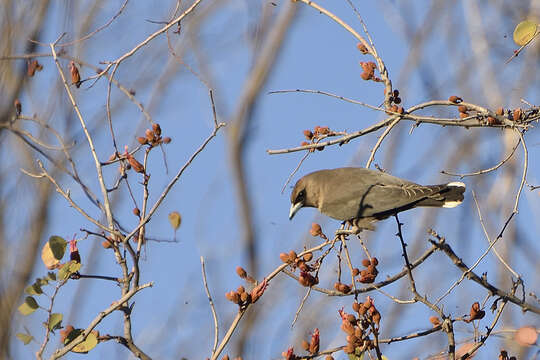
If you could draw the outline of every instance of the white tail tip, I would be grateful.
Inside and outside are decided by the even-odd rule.
[[[448,201],[444,203],[443,208],[453,208],[461,204],[463,202],[461,201]]]
[[[448,186],[459,187],[466,188],[466,185],[462,182],[451,182],[446,185]]]

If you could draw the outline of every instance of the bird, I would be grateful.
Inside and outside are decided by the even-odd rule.
[[[358,232],[363,229],[374,230],[372,223],[404,211],[417,207],[437,207],[454,208],[463,202],[466,185],[461,182],[452,182],[436,185],[422,185],[390,175],[384,172],[364,168],[348,167],[320,170],[307,174],[296,182],[291,194],[291,205],[289,215],[290,221],[302,207],[313,207],[318,209],[321,213],[330,217],[351,224]]]

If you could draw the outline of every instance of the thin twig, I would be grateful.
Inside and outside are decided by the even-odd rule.
[[[214,322],[214,343],[212,349],[212,356],[215,354],[218,342],[219,331],[217,314],[214,305],[208,286],[206,276],[204,259],[201,255],[200,259],[201,263],[201,269],[205,291],[208,298],[209,303],[211,310]]]
[[[100,27],[88,34],[79,39],[61,44],[56,45],[59,47],[69,46],[86,40],[90,38],[99,32],[103,30],[109,26],[117,17],[119,17],[122,12],[127,4],[129,0],[125,0],[118,11],[117,12],[109,21]]]
[[[446,171],[441,171],[442,174],[453,176],[458,176],[461,178],[485,174],[493,171],[496,170],[504,164],[512,157],[515,152],[515,151],[521,142],[520,138],[513,148],[509,155],[506,157],[504,159],[494,166],[489,168],[480,170],[475,172],[462,174],[453,173]]]
[[[300,304],[296,312],[293,320],[291,324],[291,328],[294,327],[295,324],[303,307],[309,296],[312,290],[312,287],[309,287]]]
[[[483,220],[482,214],[480,208],[480,207],[475,193],[473,189],[472,193],[474,201],[476,206],[479,219],[482,228],[485,236],[487,240],[491,246],[492,242],[489,236]],[[517,278],[521,278],[521,276],[508,265],[508,264],[502,257],[494,247],[493,251],[498,258],[505,267]],[[497,240],[500,238],[496,238],[493,242],[493,243]]]
[[[526,144],[522,132],[516,129],[515,131],[518,135],[520,137],[521,143],[524,153],[523,168],[523,172],[519,188],[517,193],[513,210],[514,214],[518,212],[518,208],[520,196],[524,186],[526,182],[526,179],[528,167],[528,152]]]
[[[401,119],[402,118],[398,116],[390,123],[378,139],[376,143],[373,147],[365,167],[369,168],[371,164],[374,159],[375,154],[384,139],[390,132],[393,128],[393,127],[397,125]]]
[[[56,43],[60,40],[60,38],[54,43],[49,44],[50,46],[52,55],[67,94],[79,120],[86,137],[94,160],[99,182],[101,189],[106,216],[110,230],[108,231],[113,231],[113,219],[107,189],[104,180],[101,164],[98,158],[92,138],[87,128],[84,120],[68,84],[65,76],[58,60],[55,48]]]

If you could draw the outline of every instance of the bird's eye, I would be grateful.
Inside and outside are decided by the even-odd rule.
[[[305,190],[301,190],[297,196],[296,201],[297,202],[303,202],[305,197]]]

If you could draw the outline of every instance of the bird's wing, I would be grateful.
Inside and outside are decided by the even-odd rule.
[[[417,202],[430,197],[436,196],[446,186],[423,186],[392,177],[394,181],[389,183],[384,178],[385,182],[370,183],[368,178],[354,183],[349,182],[338,188],[332,189],[333,195],[326,198],[320,207],[321,212],[327,215],[340,220],[349,220],[355,218],[359,218],[385,215],[397,211],[402,211],[412,208]]]

